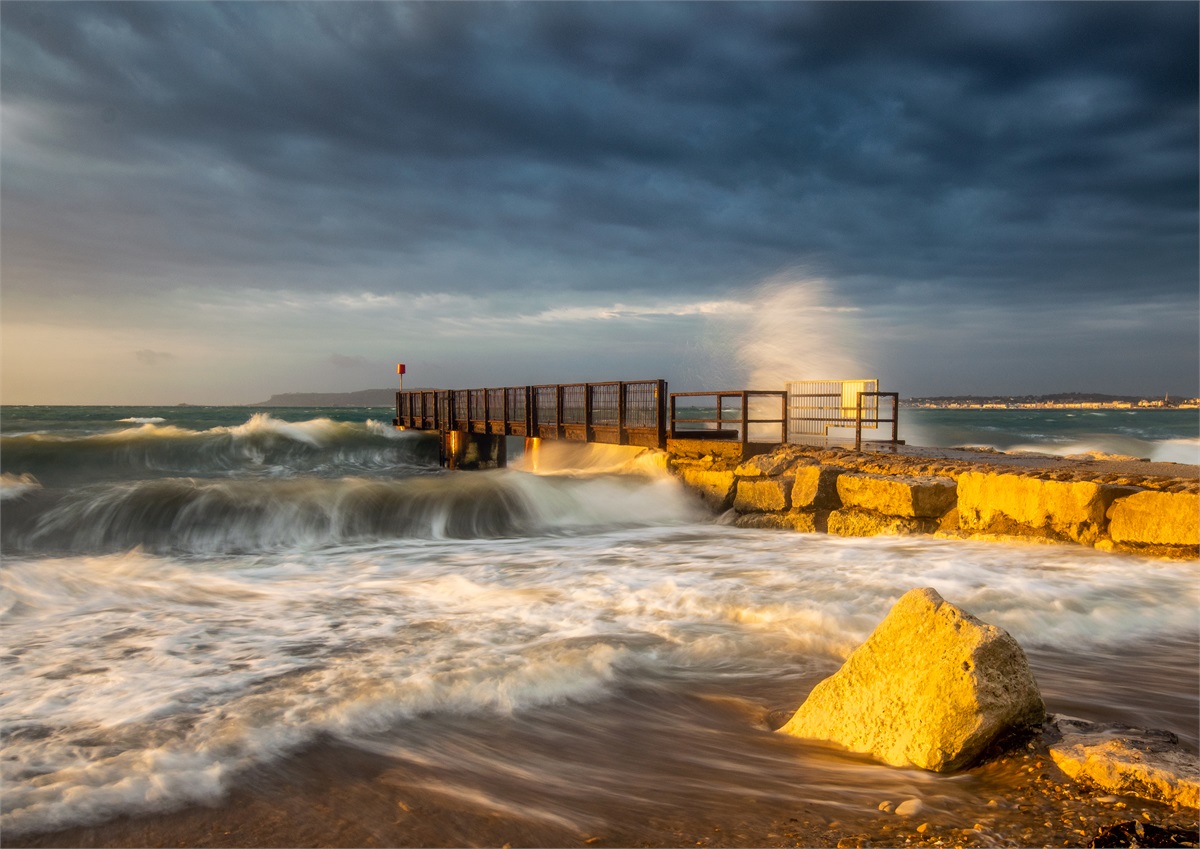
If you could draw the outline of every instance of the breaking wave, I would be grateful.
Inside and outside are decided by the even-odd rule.
[[[353,477],[330,479],[311,477],[250,480],[175,478],[97,484],[64,492],[37,492],[7,505],[0,535],[4,552],[117,552],[139,547],[156,552],[205,553],[241,553],[399,539],[473,539],[568,533],[579,530],[675,523],[699,518],[698,505],[674,480],[633,475],[581,478],[536,476],[514,471],[499,470],[448,475],[420,475],[394,480]]]
[[[138,426],[83,436],[34,433],[0,438],[0,461],[6,474],[32,474],[45,485],[185,475],[206,476],[245,474],[261,476],[379,474],[433,467],[437,464],[437,443],[417,433],[398,431],[389,424],[368,420],[364,423],[337,422],[323,417],[293,424],[259,412],[243,424],[195,430],[157,423],[155,418],[122,420]]]

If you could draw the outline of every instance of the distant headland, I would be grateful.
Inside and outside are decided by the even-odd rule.
[[[244,405],[252,407],[394,407],[396,403],[396,389],[367,389],[352,392],[332,393],[286,393],[273,395],[266,401]]]

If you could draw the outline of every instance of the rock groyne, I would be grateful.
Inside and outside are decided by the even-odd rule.
[[[1172,558],[1200,557],[1200,479],[1194,466],[1086,457],[1070,458],[930,449],[888,454],[796,445],[760,446],[705,440],[672,440],[667,447],[667,467],[716,511],[732,511],[734,524],[747,527],[776,528],[850,536],[926,534],[952,538],[1040,540]]]

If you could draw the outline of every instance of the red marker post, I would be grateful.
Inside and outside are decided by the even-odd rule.
[[[397,373],[399,377],[399,387],[400,391],[403,391],[403,376],[406,372],[406,368],[405,364],[397,364]]]

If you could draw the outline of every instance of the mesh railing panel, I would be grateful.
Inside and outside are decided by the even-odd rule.
[[[659,424],[659,417],[660,401],[657,390],[658,386],[657,382],[626,383],[623,388],[625,393],[625,422],[627,427],[636,428],[656,428]]]
[[[505,415],[505,409],[504,405],[505,393],[505,389],[486,389],[487,406],[487,417],[492,420],[503,420]]]
[[[557,393],[558,387],[554,385],[548,386],[538,386],[534,388],[534,397],[536,421],[539,425],[558,425],[557,406]]]
[[[525,387],[510,387],[505,390],[508,403],[508,416],[510,421],[524,422],[526,418],[526,391]]]
[[[585,424],[585,416],[586,384],[581,384],[562,385],[562,416],[564,424]]]
[[[619,414],[620,384],[594,384],[589,387],[591,394],[591,424],[598,426],[617,426],[619,422]]]

